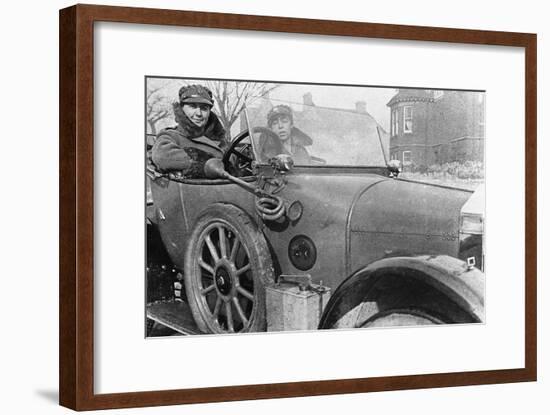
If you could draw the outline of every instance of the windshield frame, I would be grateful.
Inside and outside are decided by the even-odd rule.
[[[384,161],[384,165],[378,165],[374,164],[370,165],[361,165],[339,164],[310,165],[300,164],[295,164],[294,167],[299,168],[316,168],[320,167],[329,168],[342,168],[349,169],[358,168],[362,169],[369,168],[379,168],[388,169],[388,159],[382,143],[382,139],[380,133],[380,126],[377,126],[378,142]],[[243,108],[246,124],[248,128],[250,140],[254,155],[254,160],[257,166],[261,167],[264,166],[269,166],[269,163],[260,159],[258,150],[253,135],[253,127],[251,124],[250,117],[248,111],[248,106],[245,104]]]

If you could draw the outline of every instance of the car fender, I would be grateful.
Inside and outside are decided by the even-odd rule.
[[[374,262],[358,270],[340,284],[333,293],[323,312],[319,325],[319,329],[346,327],[353,327],[353,322],[358,320],[361,309],[367,294],[374,286],[388,276],[407,276],[433,287],[471,316],[472,321],[480,322],[484,321],[484,287],[485,281],[484,274],[476,268],[470,267],[463,261],[446,255],[425,255],[423,256],[400,256],[385,258]]]

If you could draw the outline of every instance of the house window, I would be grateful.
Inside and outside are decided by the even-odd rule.
[[[404,118],[403,125],[403,129],[404,133],[412,133],[413,131],[413,107],[411,106],[404,106],[403,109],[404,116],[402,117]]]
[[[403,165],[407,165],[411,164],[412,161],[411,156],[411,151],[403,151],[402,156]]]
[[[478,93],[478,103],[483,104],[485,99],[485,94],[481,92],[482,93]]]
[[[479,107],[478,105],[479,111],[479,121],[480,125],[485,125],[485,97],[483,93],[479,93],[478,95],[478,99]]]
[[[397,109],[393,109],[395,110],[392,110],[392,116],[391,131],[391,135],[394,136],[398,134],[398,113]]]
[[[477,134],[480,138],[485,136],[485,94],[483,93],[479,93],[478,96],[478,105],[477,103],[478,119]]]

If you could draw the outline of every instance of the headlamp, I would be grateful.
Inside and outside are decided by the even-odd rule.
[[[472,235],[476,235],[483,234],[483,216],[475,214],[467,214],[463,213],[461,216],[460,227],[460,233],[463,233]]]

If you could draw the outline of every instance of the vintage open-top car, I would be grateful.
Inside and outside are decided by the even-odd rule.
[[[148,167],[153,203],[149,224],[157,229],[174,267],[182,272],[187,301],[199,331],[205,333],[253,332],[266,330],[266,287],[282,276],[307,277],[314,284],[330,288],[331,296],[319,319],[318,329],[330,328],[484,322],[483,225],[483,198],[471,191],[401,179],[396,164],[387,160],[384,150],[385,134],[369,115],[346,110],[317,107],[294,112],[293,133],[309,136],[304,146],[309,157],[299,163],[292,159],[292,149],[284,154],[267,154],[265,143],[278,138],[267,125],[267,114],[272,104],[259,100],[245,111],[247,128],[233,139],[221,162],[215,159],[207,161],[203,178],[185,177],[177,172],[162,173],[152,163]]]

